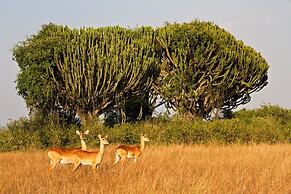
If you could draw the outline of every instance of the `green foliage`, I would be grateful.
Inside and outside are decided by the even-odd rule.
[[[132,123],[127,123],[109,128],[94,122],[80,130],[76,125],[63,126],[54,123],[58,123],[52,118],[46,119],[36,117],[33,120],[23,119],[11,122],[6,128],[0,131],[0,150],[5,151],[22,149],[41,148],[45,148],[53,146],[80,147],[80,140],[74,131],[90,129],[90,134],[86,137],[86,141],[89,148],[98,147],[98,134],[107,135],[110,143],[115,144],[127,143],[128,144],[139,144],[141,134],[148,134],[151,145],[164,144],[207,144],[211,143],[226,144],[230,144],[239,143],[243,144],[256,143],[266,143],[270,144],[277,143],[291,143],[291,111],[275,106],[263,106],[262,108],[253,110],[242,110],[235,113],[233,119],[217,120],[207,122],[195,117],[175,117],[167,119],[163,118],[153,118],[147,121]]]
[[[249,94],[262,89],[267,83],[267,75],[268,65],[264,58],[252,48],[244,45],[242,41],[236,40],[234,36],[210,22],[202,22],[195,19],[193,22],[180,24],[168,24],[162,27],[157,30],[159,43],[164,54],[164,58],[161,67],[161,73],[156,88],[157,92],[170,105],[177,109],[179,113],[183,114],[185,113],[195,115],[204,116],[208,114],[215,108],[227,110],[231,110],[241,104],[247,103],[250,99]]]
[[[32,112],[36,110],[40,111],[48,112],[56,109],[55,105],[56,97],[56,92],[53,84],[49,80],[49,73],[46,68],[52,63],[53,59],[53,47],[59,46],[59,42],[57,39],[51,38],[50,33],[50,29],[52,25],[43,26],[43,29],[36,35],[32,36],[23,42],[20,43],[13,48],[13,53],[14,59],[18,64],[20,71],[17,78],[16,84],[16,88],[19,95],[23,97],[25,101],[27,106]]]
[[[154,110],[157,97],[160,96],[167,105],[176,108],[180,114],[197,115],[204,118],[215,108],[225,110],[231,110],[240,104],[247,103],[250,99],[250,94],[263,88],[267,83],[267,75],[268,65],[264,58],[252,48],[247,46],[226,31],[211,23],[194,20],[193,22],[181,24],[167,24],[163,27],[156,29],[149,27],[140,27],[133,29],[124,28],[116,26],[110,27],[71,29],[66,26],[60,26],[52,24],[44,25],[40,31],[14,47],[13,52],[14,57],[20,68],[20,72],[16,81],[18,93],[23,97],[32,113],[45,115],[50,114],[59,116],[66,115],[68,121],[74,121],[76,114],[81,119],[83,124],[95,119],[101,114],[108,111],[116,112],[119,118],[115,119],[122,122],[140,120],[150,116]]]
[[[0,150],[5,151],[17,150],[22,149],[45,148],[56,145],[64,146],[74,144],[78,140],[72,135],[78,127],[74,125],[63,126],[58,123],[53,116],[43,117],[39,115],[34,116],[36,117],[30,119],[22,118],[19,120],[10,122],[7,126],[0,131]]]
[[[82,120],[90,119],[101,114],[109,107],[116,106],[123,110],[128,101],[132,99],[142,99],[142,104],[159,72],[158,68],[159,58],[154,50],[155,38],[155,34],[152,28],[148,27],[142,27],[132,30],[119,27],[89,28],[85,28],[78,30],[66,27],[50,24],[43,26],[41,31],[24,42],[17,45],[14,49],[14,57],[21,69],[17,81],[17,88],[20,95],[25,99],[27,104],[30,109],[34,108],[48,111],[57,110],[69,113],[78,113]]]
[[[20,96],[23,97],[29,110],[31,115],[37,115],[41,114],[45,116],[50,115],[55,115],[56,119],[61,116],[67,118],[66,121],[70,123],[75,123],[75,114],[74,110],[64,110],[64,107],[60,106],[61,102],[64,102],[64,98],[58,94],[56,87],[50,80],[50,75],[49,68],[54,59],[53,52],[54,54],[54,48],[58,48],[61,46],[59,37],[53,36],[55,34],[57,26],[50,24],[48,25],[44,25],[39,33],[28,38],[24,41],[20,43],[13,48],[13,55],[20,68],[20,71],[17,77],[16,84],[16,88]]]
[[[276,105],[263,105],[259,108],[250,110],[245,110],[245,109],[238,111],[233,115],[236,117],[242,119],[248,119],[258,117],[268,118],[269,117],[274,117],[282,122],[288,122],[291,118],[291,112],[289,109],[285,109],[280,107]]]
[[[73,30],[66,28],[62,28],[62,45],[66,45],[59,49],[54,52],[54,60],[55,66],[50,67],[53,82],[57,87],[58,92],[65,98],[66,104],[64,105],[76,110],[79,116],[83,116],[100,115],[107,108],[116,104],[118,105],[128,98],[132,98],[136,96],[143,96],[143,93],[148,92],[154,79],[158,75],[157,70],[158,59],[155,56],[152,45],[154,37],[153,29],[149,28],[144,28],[133,30],[126,29],[119,27],[105,27],[105,28]]]

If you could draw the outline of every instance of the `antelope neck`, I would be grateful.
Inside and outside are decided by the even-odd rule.
[[[104,151],[104,144],[101,144],[100,142],[100,147],[99,154],[101,154],[102,155]]]
[[[141,142],[141,147],[140,148],[142,152],[145,146],[145,143],[142,139]]]
[[[85,142],[84,139],[81,139],[81,144],[82,148],[80,149],[84,150],[87,150],[87,147]]]

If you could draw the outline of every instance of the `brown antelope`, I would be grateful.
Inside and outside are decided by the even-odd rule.
[[[79,150],[71,154],[70,153],[72,160],[73,158],[74,167],[73,171],[76,171],[80,164],[84,165],[88,165],[92,166],[92,169],[95,175],[96,172],[96,167],[97,169],[99,168],[99,164],[101,163],[104,152],[104,147],[105,145],[109,144],[107,140],[107,136],[104,138],[103,139],[99,133],[98,137],[100,141],[100,146],[99,151],[87,151]]]
[[[138,157],[140,157],[143,150],[144,150],[145,146],[145,142],[148,142],[149,140],[146,134],[145,135],[141,135],[141,141],[140,145],[132,146],[125,145],[121,145],[116,148],[116,152],[115,154],[116,158],[114,164],[115,164],[121,159],[122,162],[124,162],[126,158],[134,158],[134,162],[136,162]]]
[[[50,158],[50,162],[49,173],[50,175],[52,168],[53,170],[58,163],[65,164],[69,164],[74,162],[68,158],[67,155],[68,153],[72,153],[77,151],[80,150],[87,150],[87,147],[85,141],[85,134],[86,136],[89,132],[89,130],[84,131],[86,132],[81,132],[77,130],[76,133],[77,134],[79,135],[81,142],[81,148],[64,148],[58,147],[50,148],[48,152],[48,157]]]

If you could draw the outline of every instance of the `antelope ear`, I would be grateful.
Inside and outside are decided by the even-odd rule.
[[[76,134],[80,135],[80,131],[78,130],[76,130]]]
[[[106,140],[108,137],[108,133],[105,137]]]
[[[101,139],[101,135],[99,133],[98,138]]]
[[[83,133],[87,135],[88,133],[89,135],[89,130],[87,130]]]

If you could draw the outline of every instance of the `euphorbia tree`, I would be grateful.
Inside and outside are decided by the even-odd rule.
[[[153,82],[158,75],[158,66],[159,58],[157,57],[153,46],[155,38],[152,28],[148,27],[144,27],[133,30],[119,27],[109,27],[93,29],[91,28],[86,28],[78,30],[72,30],[66,27],[57,27],[60,32],[55,34],[60,37],[62,46],[54,49],[54,63],[50,67],[52,81],[55,85],[60,95],[64,96],[65,100],[65,104],[61,105],[75,110],[83,121],[90,119],[101,114],[109,107],[137,97],[141,98],[148,93],[151,88]]]
[[[205,116],[211,112],[214,108],[230,110],[236,107],[240,104],[244,104],[250,101],[250,94],[263,88],[267,83],[267,76],[268,64],[260,54],[250,47],[237,40],[228,32],[209,22],[201,22],[197,20],[190,23],[176,24],[167,24],[157,30],[158,34],[158,38],[164,57],[161,66],[161,74],[155,88],[156,93],[160,94],[167,103],[177,109],[179,113],[185,113],[193,115]]]

